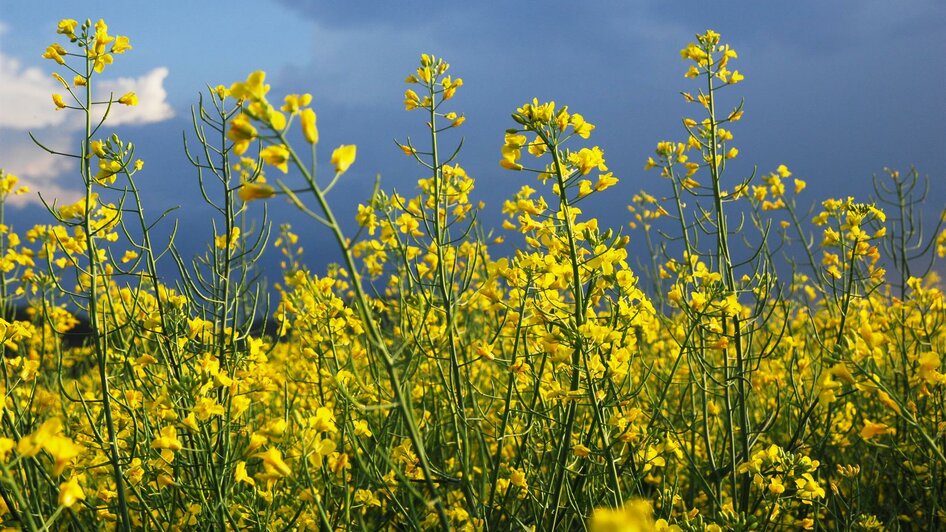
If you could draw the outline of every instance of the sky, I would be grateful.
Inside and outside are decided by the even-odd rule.
[[[741,155],[730,168],[733,182],[757,170],[764,175],[783,163],[809,184],[801,203],[848,195],[867,201],[872,179],[887,167],[908,170],[912,165],[931,180],[926,221],[933,222],[946,201],[946,33],[946,4],[940,0],[861,0],[766,2],[521,1],[517,2],[336,2],[317,0],[237,0],[225,2],[133,2],[116,9],[114,2],[20,2],[0,0],[0,167],[16,175],[48,200],[76,198],[82,184],[76,168],[32,145],[28,131],[52,147],[77,149],[80,126],[64,112],[56,112],[49,95],[58,89],[50,73],[55,64],[39,56],[56,38],[58,19],[106,19],[111,34],[129,35],[133,50],[118,58],[101,79],[105,90],[136,90],[141,104],[116,116],[112,124],[123,139],[134,141],[146,166],[139,179],[151,217],[171,207],[182,228],[176,240],[184,254],[198,253],[212,237],[208,210],[201,203],[196,174],[183,155],[183,137],[193,140],[190,110],[206,87],[243,80],[250,71],[266,70],[272,102],[289,93],[311,92],[320,130],[319,156],[324,162],[339,144],[357,144],[359,158],[329,198],[350,229],[357,203],[366,201],[377,174],[385,190],[413,194],[416,180],[427,175],[393,143],[423,133],[423,116],[403,111],[404,78],[415,68],[421,52],[444,57],[464,83],[451,107],[467,116],[465,125],[444,137],[448,144],[465,139],[459,162],[477,180],[476,198],[487,202],[482,218],[489,227],[499,227],[501,203],[525,184],[540,188],[530,175],[502,170],[498,164],[504,129],[514,126],[509,114],[534,97],[564,104],[598,126],[589,142],[600,146],[620,185],[583,206],[606,226],[627,226],[630,197],[641,189],[664,194],[667,184],[642,167],[659,140],[686,140],[679,121],[696,110],[684,104],[679,92],[696,90],[678,53],[698,33],[712,27],[740,53],[735,66],[747,79],[726,95],[732,105],[745,98],[745,118],[732,128]],[[270,202],[273,223],[292,223],[306,245],[308,262],[317,269],[338,258],[327,231],[306,220],[280,199]],[[7,222],[19,230],[51,220],[34,192],[7,210]],[[272,251],[262,261],[273,272],[280,257]],[[632,233],[631,255],[641,239]]]

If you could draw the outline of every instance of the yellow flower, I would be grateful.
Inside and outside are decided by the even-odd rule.
[[[315,112],[311,108],[307,108],[302,110],[300,118],[303,134],[306,140],[311,144],[317,144],[319,139],[319,135],[316,122],[317,122],[317,117]]]
[[[276,418],[269,422],[263,427],[259,431],[274,440],[280,440],[285,434],[288,427],[288,422],[282,418]]]
[[[285,145],[280,144],[269,146],[260,151],[260,157],[267,163],[279,169],[284,173],[288,173],[288,164],[290,157],[290,153]]]
[[[116,39],[107,33],[108,28],[103,19],[99,19],[95,26],[95,37],[94,52],[97,56],[103,54],[106,45],[113,42]]]
[[[501,149],[502,159],[499,164],[504,168],[517,171],[522,170],[523,166],[517,162],[521,156],[521,148],[527,144],[527,138],[523,135],[512,133],[507,133],[505,137],[505,142]],[[530,145],[530,153],[539,157],[544,151],[544,143],[540,154],[540,148],[536,148],[537,151],[533,151]]]
[[[528,149],[529,153],[538,158],[545,154],[547,150],[547,146],[543,140],[539,137],[528,144]],[[580,116],[578,115],[572,115],[575,116]]]
[[[45,51],[42,55],[43,58],[50,59],[56,61],[58,64],[63,65],[65,64],[65,60],[62,56],[66,54],[67,52],[62,46],[57,43],[47,47]]]
[[[366,206],[360,203],[357,207],[357,213],[355,219],[361,227],[367,227],[369,231],[369,234],[373,235],[378,227],[378,220],[374,210],[371,206]]]
[[[581,175],[586,175],[596,168],[600,171],[606,171],[608,170],[603,157],[603,151],[597,146],[590,149],[584,147],[576,153],[569,154],[568,159],[570,163],[577,167]]]
[[[99,140],[94,140],[90,142],[90,149],[96,156],[101,157],[105,157],[106,154],[104,150],[104,145],[103,141]]]
[[[895,434],[896,430],[883,423],[877,423],[864,419],[864,426],[860,432],[861,437],[866,440],[867,440],[879,435],[890,434]]]
[[[310,104],[312,98],[311,94],[305,93],[307,94],[294,94],[286,95],[284,99],[284,104],[281,108],[282,111],[293,114],[299,112],[300,109]]]
[[[67,507],[67,508],[72,506],[77,502],[85,499],[85,495],[82,489],[78,483],[78,477],[74,476],[68,481],[60,485],[60,492],[58,500],[60,506]]]
[[[71,39],[75,39],[75,30],[78,25],[78,21],[71,19],[63,19],[58,22],[57,28],[57,34],[65,35]]]
[[[681,58],[685,60],[689,59],[699,63],[707,59],[707,53],[694,43],[690,43],[688,46],[680,51]]]
[[[17,446],[17,453],[22,456],[31,457],[37,454],[59,434],[61,430],[61,421],[57,418],[51,418],[46,421],[35,431],[31,434],[20,439]]]
[[[524,490],[528,489],[528,485],[526,479],[525,473],[521,470],[513,468],[510,474],[510,483]]]
[[[14,440],[4,437],[0,437],[0,461],[6,461],[10,453],[16,446]]]
[[[405,93],[405,97],[404,101],[405,109],[408,111],[415,109],[420,106],[420,99],[416,92],[412,90],[408,89]]]
[[[101,159],[99,162],[99,172],[94,177],[95,181],[100,184],[113,184],[116,179],[116,174],[121,170],[122,166],[120,162],[113,160]]]
[[[335,451],[337,447],[334,441],[327,439],[319,439],[313,446],[313,452],[309,455],[310,463],[312,463],[314,467],[321,467],[322,461],[324,457],[329,456]]]
[[[600,175],[597,182],[595,184],[594,189],[599,192],[604,190],[618,183],[618,179],[610,172]]]
[[[66,106],[62,96],[59,94],[52,94],[52,99],[58,111],[59,110],[65,108]]]
[[[254,432],[250,437],[248,448],[248,452],[254,451],[263,445],[268,441],[268,438],[264,435]]]
[[[184,418],[181,422],[187,429],[193,432],[198,432],[200,429],[196,419],[195,413],[191,412]]]
[[[115,41],[111,49],[111,53],[122,54],[128,50],[132,49],[127,36],[117,36]]]
[[[369,507],[374,506],[380,508],[382,505],[380,500],[372,491],[364,489],[359,489],[355,491],[354,498],[355,502],[363,506],[362,513],[364,513]]]
[[[221,416],[226,412],[224,406],[220,404],[213,398],[205,397],[200,397],[192,410],[199,421],[206,421],[212,417]]]
[[[266,479],[273,479],[290,475],[291,471],[290,467],[283,461],[281,452],[276,448],[272,447],[263,453],[259,453],[254,457],[262,459],[265,472],[260,474],[260,477]]]
[[[277,131],[281,131],[286,128],[287,121],[286,116],[282,113],[275,110],[275,108],[268,104],[257,103],[255,104],[251,104],[249,110],[251,114],[270,126]]]
[[[153,449],[168,449],[174,451],[181,450],[183,446],[182,442],[177,437],[177,430],[172,424],[161,429],[160,434],[153,441],[151,447]]]
[[[588,523],[588,531],[593,532],[639,532],[655,530],[656,525],[653,519],[651,503],[642,499],[628,501],[624,508],[617,509],[607,508],[599,508],[595,509]]]
[[[326,432],[333,433],[337,431],[334,414],[329,408],[323,407],[319,407],[314,418],[312,419],[313,427],[316,430],[320,432]]]
[[[591,131],[595,128],[595,125],[585,121],[582,115],[576,113],[570,116],[570,123],[573,127],[576,134],[585,139],[589,139]]]
[[[810,473],[804,473],[802,477],[795,480],[797,490],[797,494],[804,504],[808,504],[810,505],[815,498],[822,498],[826,495],[824,489],[815,481]]]
[[[238,242],[241,231],[239,227],[233,227],[229,236],[225,234],[215,236],[215,246],[219,249],[223,250],[228,249],[235,249]]]
[[[407,234],[414,234],[418,231],[419,223],[415,217],[409,213],[403,213],[394,221],[400,232]]]
[[[247,149],[251,141],[257,137],[257,130],[250,122],[249,116],[241,113],[232,120],[227,134],[227,138],[234,142],[234,153],[241,156]]]
[[[75,444],[71,439],[64,436],[52,436],[44,445],[45,450],[54,458],[54,464],[52,474],[56,476],[60,475],[66,467],[75,458],[81,454],[83,447]]]
[[[263,99],[270,89],[270,86],[265,84],[265,72],[261,71],[255,71],[249,75],[245,82],[238,82],[233,84],[230,89],[231,95],[237,99],[247,99],[251,101],[258,101]]]
[[[579,188],[578,197],[582,198],[588,195],[593,191],[591,181],[589,180],[581,180],[579,183]]]
[[[243,202],[247,202],[259,199],[266,199],[274,196],[276,192],[272,186],[264,183],[254,183],[244,182],[240,187],[238,193],[240,198]]]
[[[807,184],[805,181],[798,179],[794,179],[794,191],[796,195],[806,188]]]
[[[368,425],[367,421],[363,420],[359,420],[354,422],[354,435],[362,437],[369,437],[374,436]]]
[[[63,85],[63,87],[68,89],[68,84],[63,77],[59,74],[53,71],[52,76],[52,77],[58,81]]]
[[[463,85],[463,79],[458,78],[454,81],[450,76],[446,76],[441,80],[441,84],[443,88],[442,99],[445,101],[451,99],[454,95],[457,88]]]
[[[251,401],[248,397],[240,395],[242,396],[237,396],[232,399],[231,408],[231,418],[235,419],[239,417],[249,408]],[[250,345],[254,345],[252,339],[250,341]]]
[[[217,85],[213,90],[214,92],[221,101],[225,100],[226,98],[230,96],[230,89],[223,85]]]
[[[119,98],[118,103],[120,103],[129,106],[136,106],[138,103],[138,98],[134,91],[130,91]]]
[[[255,480],[251,477],[248,476],[246,469],[246,464],[243,460],[237,463],[234,474],[234,478],[235,482],[245,482],[251,486],[255,486]]]
[[[341,145],[333,151],[331,158],[331,162],[334,166],[337,174],[341,174],[347,171],[354,162],[356,157],[356,145]]]
[[[941,365],[940,359],[939,355],[934,352],[929,352],[920,356],[918,361],[919,365],[917,373],[918,377],[927,384],[935,384],[942,383],[946,384],[946,376],[938,371]]]
[[[95,72],[100,73],[104,70],[104,67],[108,65],[113,63],[113,57],[109,54],[104,54],[97,56],[94,62],[94,68]]]

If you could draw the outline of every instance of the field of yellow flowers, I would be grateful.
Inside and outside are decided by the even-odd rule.
[[[75,154],[86,194],[75,204],[49,206],[51,223],[28,228],[5,225],[2,208],[9,195],[24,193],[15,176],[0,172],[0,363],[3,397],[0,437],[0,521],[19,529],[202,529],[721,530],[946,528],[946,314],[941,283],[930,266],[946,253],[946,230],[920,232],[917,225],[923,182],[916,173],[887,172],[872,198],[803,200],[805,185],[785,166],[743,181],[727,174],[739,120],[737,52],[710,30],[680,52],[693,115],[683,119],[678,140],[661,141],[645,166],[670,184],[668,197],[628,193],[631,231],[601,226],[582,201],[619,184],[592,138],[596,126],[566,106],[534,100],[515,110],[505,133],[496,132],[501,166],[523,180],[518,192],[504,203],[502,232],[480,225],[474,180],[463,170],[452,132],[466,120],[451,101],[464,84],[443,59],[425,54],[409,77],[403,105],[426,123],[429,138],[399,145],[424,171],[412,198],[378,188],[357,209],[357,234],[345,234],[328,195],[356,159],[356,146],[341,144],[315,172],[319,132],[310,94],[289,94],[274,104],[263,71],[209,91],[196,106],[186,155],[197,169],[204,198],[215,210],[216,239],[199,258],[183,257],[172,243],[153,241],[152,229],[164,216],[148,209],[137,189],[135,144],[108,132],[108,108],[138,103],[134,93],[104,99],[94,90],[97,76],[132,49],[128,37],[110,34],[105,22],[59,22],[60,42],[45,49],[62,89],[51,105],[85,118],[85,137]],[[321,273],[306,268],[299,239],[287,225],[275,227],[265,206],[285,199],[334,236],[343,261]],[[254,261],[275,250],[285,256],[278,300],[270,309]],[[493,256],[503,233],[524,243],[511,256]],[[627,265],[632,244],[653,262],[640,272]],[[160,279],[158,262],[176,264],[180,279]],[[77,342],[70,332],[83,319],[91,331]],[[266,319],[278,324],[272,335],[260,331]]]

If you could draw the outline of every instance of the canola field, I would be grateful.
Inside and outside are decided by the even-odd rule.
[[[119,68],[133,41],[100,22],[63,20],[44,55],[62,87],[49,104],[85,119],[85,137],[75,152],[48,155],[78,159],[85,195],[75,204],[50,205],[49,224],[19,228],[3,218],[6,199],[26,191],[12,174],[0,173],[0,390],[0,519],[8,529],[263,530],[861,530],[946,528],[946,319],[942,281],[934,273],[946,252],[946,230],[918,226],[924,181],[917,172],[887,171],[870,197],[811,198],[786,164],[744,179],[726,170],[738,150],[740,72],[737,51],[711,30],[680,46],[680,94],[690,105],[674,139],[658,142],[645,168],[673,192],[664,197],[623,189],[595,141],[595,124],[562,103],[533,100],[512,111],[506,132],[496,131],[497,161],[520,189],[502,205],[503,227],[483,227],[474,179],[461,167],[464,152],[455,150],[465,117],[454,101],[464,82],[443,58],[424,54],[407,78],[403,107],[427,128],[427,137],[398,145],[425,173],[410,198],[377,187],[357,208],[357,232],[335,216],[333,190],[358,156],[354,144],[326,149],[310,94],[273,95],[262,71],[206,91],[196,108],[186,154],[197,170],[205,201],[215,209],[216,237],[202,257],[186,257],[153,235],[155,224],[168,223],[139,192],[134,141],[110,132],[107,109],[138,104],[135,93],[103,98],[95,89],[99,74]],[[277,200],[299,210],[334,237],[342,261],[321,272],[307,268],[301,239],[266,209]],[[627,224],[605,228],[583,200],[606,191],[627,195]],[[268,307],[255,262],[265,253],[283,254],[277,301]],[[179,278],[161,278],[160,264],[177,266]],[[498,253],[506,238],[523,244],[511,253]],[[632,268],[631,251],[652,263]],[[82,319],[90,332],[71,335]]]

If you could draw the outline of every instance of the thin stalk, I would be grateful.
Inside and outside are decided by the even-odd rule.
[[[461,479],[461,483],[465,498],[473,516],[478,517],[479,511],[477,502],[472,490],[470,461],[469,438],[467,427],[466,408],[463,393],[463,379],[460,372],[460,363],[458,355],[455,318],[455,304],[452,275],[449,279],[445,263],[444,248],[450,245],[449,230],[446,226],[449,199],[446,194],[446,185],[443,181],[443,169],[440,162],[436,122],[437,115],[435,101],[434,81],[433,77],[429,87],[431,103],[429,108],[435,200],[434,205],[434,243],[436,247],[437,263],[436,271],[438,286],[445,315],[450,355],[450,375],[455,401],[454,421],[456,433],[456,441],[463,475]],[[443,214],[441,218],[441,207]]]
[[[313,175],[291,147],[288,147],[291,159],[302,174],[322,211],[338,247],[342,253],[345,265],[350,273],[357,306],[371,343],[379,353],[395,398],[396,407],[403,418],[408,432],[408,437],[417,455],[424,477],[424,482],[432,498],[430,502],[436,510],[441,525],[445,530],[450,528],[443,501],[433,480],[433,476],[425,448],[414,419],[409,394],[405,395],[395,362],[388,349],[378,324],[374,319],[363,286],[363,282],[354,260],[348,241],[341,228],[322,191],[318,186]],[[278,139],[285,145],[289,146],[284,133],[277,132]]]
[[[98,319],[98,255],[91,223],[92,195],[92,187],[95,181],[91,172],[91,148],[92,62],[90,58],[86,56],[85,117],[85,136],[83,142],[83,155],[81,168],[85,184],[85,212],[81,223],[86,236],[86,252],[89,265],[90,286],[87,294],[88,300],[88,317],[93,334],[99,377],[102,389],[102,404],[108,438],[107,443],[109,458],[112,468],[121,526],[122,530],[130,530],[131,524],[113,416],[107,370],[107,357],[108,349],[107,338]]]
[[[572,291],[574,306],[573,316],[576,329],[580,330],[586,319],[583,286],[571,212],[567,197],[565,168],[557,144],[552,142],[543,133],[539,133],[552,152],[559,191],[559,203],[564,222],[572,273]],[[555,509],[552,515],[551,528],[555,529],[559,522],[561,498],[567,472],[567,461],[571,446],[572,433],[577,413],[577,401],[571,400],[568,404],[564,429],[558,457],[558,477],[555,483],[554,494],[552,499]],[[572,369],[570,388],[572,394],[580,389],[580,372],[582,360],[586,357],[583,339],[579,333],[576,337],[571,361]],[[609,465],[607,469],[609,486],[612,492],[613,504],[618,508],[622,503],[621,492],[614,461],[608,456]],[[610,457],[610,446],[603,446],[606,453]],[[600,415],[595,404],[596,415]]]
[[[714,206],[716,218],[717,242],[717,255],[722,276],[726,284],[726,297],[735,293],[735,283],[732,263],[728,241],[728,228],[722,202],[721,180],[719,148],[718,123],[715,114],[715,89],[713,81],[712,63],[707,69],[708,111],[709,115],[710,141],[709,149],[710,159],[709,165],[712,181]],[[735,345],[737,401],[740,429],[739,440],[742,462],[748,462],[750,451],[747,394],[745,387],[746,373],[743,347],[741,343],[741,336],[735,328],[739,326],[738,318],[733,314],[734,338]],[[734,500],[739,495],[739,510],[748,511],[750,479],[748,473],[744,473],[741,494],[734,489]],[[733,473],[735,478],[735,468],[737,464],[735,450],[736,436],[730,420],[729,429],[731,434]],[[731,418],[729,386],[730,374],[726,369],[726,382],[727,420]],[[727,327],[730,317],[724,312],[722,318],[723,333],[727,334]],[[724,366],[729,367],[730,346],[724,352]]]

